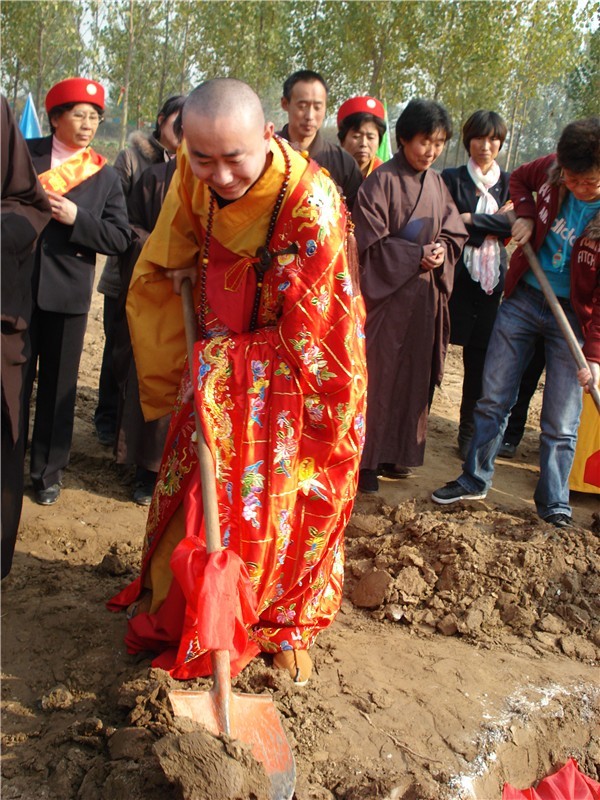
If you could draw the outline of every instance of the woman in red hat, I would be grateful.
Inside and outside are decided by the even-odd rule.
[[[338,138],[343,148],[356,159],[364,179],[375,169],[383,163],[376,154],[387,129],[383,104],[375,98],[367,96],[359,96],[351,98],[343,103],[338,112],[337,120],[338,126]]]
[[[31,475],[37,503],[52,505],[59,497],[64,469],[68,465],[73,430],[77,380],[93,286],[97,252],[109,255],[123,253],[128,247],[130,235],[124,197],[118,175],[91,146],[104,112],[104,89],[99,83],[83,78],[71,78],[55,84],[48,92],[45,103],[52,132],[50,136],[27,141],[34,166],[52,207],[52,218],[40,237],[31,265],[33,277],[33,303],[31,323],[31,359],[29,365],[26,398],[28,404],[37,367],[37,393],[34,428],[31,440]]]

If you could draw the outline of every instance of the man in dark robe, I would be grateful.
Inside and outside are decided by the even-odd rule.
[[[50,204],[34,170],[27,146],[16,124],[6,98],[0,96],[0,158],[2,187],[1,194],[1,277],[2,281],[1,320],[1,425],[2,449],[1,460],[2,482],[1,498],[2,578],[7,576],[11,568],[22,506],[24,479],[24,433],[25,427],[23,393],[24,369],[30,356],[29,341],[27,332],[31,310],[31,262],[29,258],[35,246],[37,238],[51,218]]]
[[[399,150],[393,158],[373,172],[364,182],[358,194],[353,214],[361,267],[361,286],[367,309],[366,332],[368,385],[366,442],[361,464],[360,490],[368,492],[378,491],[377,475],[406,477],[405,468],[423,465],[428,413],[435,386],[441,382],[449,335],[448,300],[452,290],[454,267],[467,237],[465,226],[440,175],[429,168],[452,131],[444,108],[429,101],[411,101],[407,107],[409,116],[416,112],[410,103],[423,104],[425,112],[423,122],[417,105],[416,132],[409,141],[398,136]],[[422,138],[424,155],[414,159],[411,153]]]
[[[169,414],[148,422],[144,420],[140,402],[137,374],[126,315],[126,302],[132,273],[143,246],[155,225],[177,165],[174,157],[169,161],[156,164],[145,169],[127,199],[127,209],[133,235],[132,242],[127,252],[119,261],[121,290],[117,299],[115,311],[113,356],[115,376],[119,387],[119,398],[116,441],[116,460],[118,464],[136,465],[136,483],[133,496],[134,501],[141,505],[149,505],[161,459],[169,424]]]
[[[310,157],[327,170],[342,192],[350,209],[353,205],[359,188],[362,182],[362,175],[354,159],[338,145],[326,141],[319,131],[325,118],[328,89],[327,85],[319,73],[308,70],[300,70],[288,77],[284,83],[281,101],[282,108],[288,113],[288,122],[279,134],[299,150],[307,151]]]

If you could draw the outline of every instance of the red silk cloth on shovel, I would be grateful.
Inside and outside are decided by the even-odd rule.
[[[577,762],[573,759],[569,759],[565,765],[556,773],[543,779],[538,785],[536,789],[531,788],[523,790],[518,790],[508,784],[504,785],[502,796],[502,800],[600,800],[600,784],[580,772]]]

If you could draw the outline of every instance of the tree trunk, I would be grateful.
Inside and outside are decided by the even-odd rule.
[[[12,108],[14,113],[16,110],[16,106],[18,90],[19,79],[20,77],[21,63],[20,59],[17,59],[16,67],[13,85],[13,91]]]
[[[513,152],[513,163],[518,166],[518,157],[520,140],[523,127],[526,117],[528,102],[526,99],[523,104],[523,109],[521,115],[521,120],[516,138],[515,144]]]
[[[122,113],[120,129],[119,150],[124,149],[127,137],[130,78],[135,39],[134,22],[133,8],[134,4],[134,0],[129,0],[129,35],[127,59],[124,76],[124,89]]]
[[[43,27],[40,25],[38,29],[37,44],[37,59],[38,69],[36,78],[35,101],[36,109],[40,107],[41,103],[43,72]]]
[[[168,52],[169,38],[170,18],[171,2],[168,0],[165,3],[165,30],[163,48],[163,53],[161,73],[158,96],[157,109],[161,108],[164,101],[166,92],[166,75],[168,63]]]
[[[511,162],[515,132],[516,118],[520,92],[520,84],[517,84],[514,96],[514,102],[509,129],[509,135],[508,150],[506,156],[506,171],[511,171]]]
[[[182,49],[181,62],[180,83],[179,92],[181,95],[185,94],[187,58],[187,53],[189,29],[190,22],[189,21],[189,14],[186,14],[183,45]]]

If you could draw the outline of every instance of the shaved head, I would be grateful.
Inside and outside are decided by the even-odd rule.
[[[186,100],[183,111],[183,135],[186,143],[193,174],[224,199],[229,201],[238,199],[246,193],[262,175],[271,163],[270,149],[274,128],[272,123],[266,123],[261,103],[254,91],[242,81],[226,78],[218,78],[207,81],[196,88]]]
[[[183,111],[183,121],[185,126],[185,117],[192,114],[215,119],[234,117],[239,120],[243,118],[245,122],[263,129],[265,124],[264,112],[259,98],[249,85],[239,80],[230,78],[217,78],[203,82],[192,91],[186,100]]]

